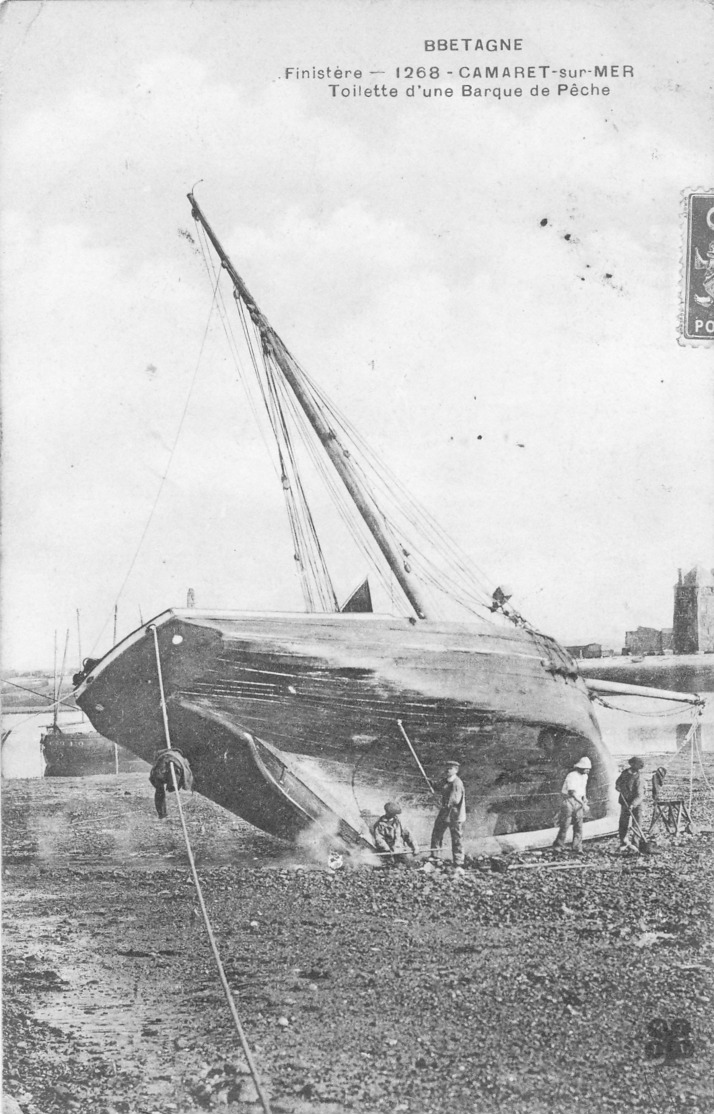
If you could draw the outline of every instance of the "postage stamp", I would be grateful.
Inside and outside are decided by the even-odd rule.
[[[714,342],[714,190],[686,191],[683,201],[683,212],[685,223],[684,255],[682,277],[682,297],[680,327],[680,343],[689,344],[693,342]]]

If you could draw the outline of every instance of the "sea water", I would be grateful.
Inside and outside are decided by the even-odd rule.
[[[25,778],[42,777],[45,765],[39,739],[52,727],[53,717],[51,710],[34,713],[5,713],[2,718],[2,732],[10,731],[2,745],[1,769],[3,778]],[[58,713],[58,726],[63,730],[70,730],[74,732],[93,731],[91,724],[83,717],[78,709],[70,709]]]
[[[602,694],[609,709],[596,702],[594,708],[606,745],[613,756],[620,757],[673,754],[683,745],[694,719],[698,719],[700,744],[704,751],[714,751],[714,691],[699,694],[707,701],[700,717],[696,716],[696,709],[687,705],[662,700],[606,694]]]

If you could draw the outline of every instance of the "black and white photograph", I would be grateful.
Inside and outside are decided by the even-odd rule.
[[[0,384],[2,408],[2,1112],[16,1114],[704,1114],[714,1110],[712,903],[714,828],[714,174],[713,5],[705,0],[5,0],[0,9]]]

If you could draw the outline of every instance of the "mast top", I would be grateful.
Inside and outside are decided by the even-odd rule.
[[[370,495],[358,473],[350,465],[349,456],[321,409],[317,406],[300,367],[259,308],[243,280],[236,270],[194,197],[193,192],[188,192],[187,197],[192,207],[192,216],[203,228],[234,285],[260,335],[265,358],[271,359],[283,375],[346,488],[391,570],[418,618],[427,619],[426,610],[422,602],[420,589],[414,582],[397,545],[387,531]]]

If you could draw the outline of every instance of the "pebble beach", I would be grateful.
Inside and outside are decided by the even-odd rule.
[[[401,869],[342,866],[337,870],[260,832],[198,795],[181,795],[212,925],[250,1047],[275,1114],[400,1113],[557,1114],[568,1112],[678,1111],[699,1114],[714,1110],[711,937],[712,815],[700,804],[695,836],[667,837],[660,827],[651,855],[621,854],[615,837],[586,844],[584,856],[526,853],[501,860],[471,859],[462,875],[445,866],[424,870],[422,858]],[[199,911],[175,804],[163,824],[154,813],[152,791],[145,774],[3,781],[4,899],[4,1086],[6,1110],[40,1114],[73,1111],[101,1114],[196,1114],[204,1110],[240,1114],[262,1110],[221,987]],[[673,1022],[684,1023],[690,1038],[667,1043]]]

